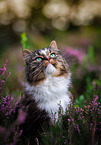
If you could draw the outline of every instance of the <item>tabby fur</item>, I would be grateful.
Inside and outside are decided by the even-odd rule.
[[[57,47],[56,41],[52,41],[48,48],[46,47],[42,49],[36,50],[35,49],[32,53],[30,50],[24,49],[23,52],[24,59],[26,63],[25,72],[25,76],[26,80],[25,84],[25,88],[24,92],[25,96],[22,100],[23,108],[27,114],[27,116],[24,123],[19,126],[23,129],[23,134],[28,137],[33,136],[37,137],[38,132],[39,134],[40,126],[47,123],[47,127],[49,124],[49,122],[52,122],[52,113],[55,114],[56,112],[56,122],[58,119],[58,112],[60,104],[63,108],[63,115],[71,102],[70,95],[68,89],[71,82],[71,74],[69,68],[69,66],[66,61],[62,56],[60,51]]]

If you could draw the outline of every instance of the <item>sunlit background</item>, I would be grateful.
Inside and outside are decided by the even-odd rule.
[[[78,61],[81,66],[82,64],[82,57],[84,54],[85,58],[83,64],[89,62],[88,53],[91,60],[92,65],[87,66],[89,73],[94,73],[91,78],[92,80],[100,77],[99,73],[101,70],[100,64],[101,65],[101,36],[101,0],[0,0],[0,61],[1,67],[8,58],[8,69],[11,73],[11,77],[9,79],[8,83],[8,87],[11,92],[19,91],[22,87],[24,76],[23,72],[24,68],[22,55],[21,50],[22,46],[21,43],[21,39],[20,35],[24,32],[26,32],[28,36],[31,47],[29,48],[32,50],[39,48],[42,48],[49,45],[52,40],[56,40],[59,48],[69,53],[72,51],[73,55],[78,57]],[[79,65],[77,70],[74,69],[73,73],[74,77],[72,77],[72,81],[74,81],[74,86],[76,83],[75,79],[82,80],[82,86],[85,85],[85,77],[86,75],[84,70],[80,69]],[[83,92],[84,88],[77,91],[77,95]],[[72,65],[78,63],[74,60]],[[81,85],[78,80],[78,85]]]

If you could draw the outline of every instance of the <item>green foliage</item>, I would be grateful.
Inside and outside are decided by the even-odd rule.
[[[26,32],[22,33],[21,38],[21,44],[22,44],[24,49],[28,49],[30,47],[26,33],[24,33]]]
[[[88,48],[88,52],[87,55],[84,56],[83,60],[83,64],[84,70],[86,68],[88,64],[92,65],[96,62],[96,58],[95,51],[93,46],[89,46]]]
[[[84,95],[82,95],[78,98],[76,98],[75,103],[76,103],[76,107],[80,107],[84,106],[84,103],[85,99]]]
[[[101,141],[100,137],[101,121],[101,101],[100,96],[101,98],[101,91],[99,94],[99,91],[95,90],[95,88],[89,78],[87,81],[87,83],[86,92],[77,99],[76,98],[75,102],[71,103],[69,107],[69,110],[66,111],[65,115],[62,115],[61,112],[61,105],[58,114],[60,116],[58,122],[54,121],[54,124],[51,124],[50,129],[50,131],[48,130],[47,129],[46,136],[42,137],[43,141],[43,145],[54,145],[52,144],[59,145],[69,145],[67,144],[74,145],[86,145],[84,144],[90,145],[90,144],[94,145],[97,143],[100,145],[100,141]],[[98,93],[99,95],[99,96],[97,95]],[[56,120],[55,118],[54,120]]]
[[[89,46],[88,51],[88,57],[91,63],[93,64],[94,63],[96,59],[95,52],[93,46]]]
[[[74,100],[69,107],[69,110],[66,111],[64,115],[62,115],[63,110],[62,109],[61,103],[60,101],[60,106],[58,114],[59,118],[56,122],[55,114],[53,114],[53,121],[50,125],[49,129],[44,131],[44,133],[41,137],[43,141],[39,141],[40,145],[69,145],[97,145],[95,144],[100,145],[101,140],[100,136],[101,132],[101,73],[99,67],[98,67],[100,63],[100,38],[99,41],[98,42],[98,38],[95,43],[97,44],[89,45],[87,54],[83,56],[83,61],[81,64],[77,64],[73,66],[72,67],[72,71],[76,74],[72,77],[76,79],[74,80],[73,81],[73,89],[72,89],[74,97]],[[9,124],[15,120],[11,117],[7,118],[8,116],[3,113],[1,113],[0,117],[1,125],[4,127],[8,127],[8,123]],[[21,34],[21,42],[23,46],[23,49],[29,49],[30,45],[29,40],[27,37],[26,33]],[[8,140],[7,144],[11,144],[13,137],[15,137],[19,131],[15,127],[15,131],[12,133],[11,140]],[[43,42],[44,41],[47,45],[46,38],[43,37],[37,38],[37,43],[35,43],[38,47],[38,44],[39,40]],[[64,38],[64,33],[62,37],[61,33],[60,32],[59,34],[55,32],[55,37],[60,39]],[[20,87],[15,82],[14,80],[12,86],[16,85],[16,88]],[[28,145],[28,140],[29,139],[25,138],[26,142],[24,145]],[[66,31],[65,40],[67,43],[67,33]],[[5,92],[5,97],[8,93],[7,91],[3,91]],[[50,42],[50,35],[48,35],[48,38]],[[13,72],[12,75],[15,76],[15,72]],[[11,86],[11,83],[8,83],[8,86]],[[21,143],[23,144],[20,139],[19,145]],[[14,62],[14,66],[16,67],[16,65]],[[14,94],[17,94],[16,90]],[[51,36],[52,40],[53,36]],[[96,48],[95,46],[97,46],[97,50]],[[31,145],[30,142],[29,145]],[[94,50],[96,49],[97,51]],[[90,66],[91,68],[88,67]]]
[[[101,72],[100,75],[99,79],[95,79],[94,81],[97,86],[101,86]]]

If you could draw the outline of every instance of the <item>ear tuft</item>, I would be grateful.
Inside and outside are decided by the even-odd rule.
[[[29,50],[27,49],[25,49],[22,51],[24,59],[25,60],[27,61],[29,57],[32,52]]]
[[[25,49],[21,52],[23,52],[23,56],[25,56],[29,54],[30,52],[31,54],[31,51],[27,49]]]
[[[54,40],[50,43],[49,47],[53,47],[51,48],[57,49],[58,48],[55,40]]]

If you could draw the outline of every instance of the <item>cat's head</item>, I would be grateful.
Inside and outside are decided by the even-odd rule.
[[[30,50],[24,49],[23,52],[24,59],[26,63],[25,73],[26,77],[26,80],[32,85],[39,84],[45,80],[46,78],[50,76],[51,77],[67,77],[67,76],[69,73],[69,67],[68,65],[60,53],[60,51],[57,47],[57,45],[55,41],[52,41],[49,46],[50,47],[46,47],[42,49],[36,50],[32,52]]]

